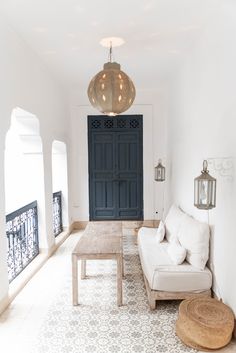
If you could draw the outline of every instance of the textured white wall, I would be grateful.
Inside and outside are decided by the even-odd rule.
[[[236,24],[235,17],[236,5],[231,2],[232,8],[222,4],[220,11],[212,14],[212,18],[197,45],[186,59],[181,71],[176,76],[169,93],[169,100],[170,104],[168,126],[169,135],[168,140],[169,145],[168,150],[169,170],[170,178],[167,186],[169,205],[171,199],[196,218],[210,223],[212,229],[211,244],[211,254],[210,265],[214,273],[214,289],[224,302],[230,305],[236,314],[236,243],[235,239],[236,219],[236,183],[235,176],[236,140],[235,136],[236,126],[236,108],[235,93],[236,71],[236,49],[234,42],[236,31]],[[210,159],[209,169],[211,174],[217,178],[217,203],[216,208],[208,212],[199,210],[193,206],[193,179],[200,174],[203,159]]]
[[[19,107],[35,115],[39,119],[40,127],[40,134],[42,139],[43,149],[44,178],[45,202],[45,207],[41,210],[44,227],[43,232],[45,241],[44,245],[47,249],[53,246],[54,240],[52,236],[52,209],[51,205],[52,191],[51,155],[52,141],[56,139],[67,142],[68,118],[64,92],[50,75],[38,58],[27,46],[21,39],[5,22],[3,18],[0,18],[0,46],[1,50],[0,63],[0,95],[1,99],[0,112],[0,192],[1,196],[0,201],[0,311],[3,303],[7,296],[8,290],[8,284],[6,262],[5,210],[4,165],[4,155],[6,134],[10,126],[11,116],[12,111],[15,107]]]

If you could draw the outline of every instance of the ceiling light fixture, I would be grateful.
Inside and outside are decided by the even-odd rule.
[[[112,51],[112,42],[110,42],[109,57],[109,62],[105,63],[102,71],[94,76],[90,83],[87,91],[89,100],[93,107],[97,109],[101,112],[105,114],[110,116],[114,116],[123,112],[127,110],[132,104],[135,98],[135,89],[134,85],[132,81],[127,75],[127,74],[120,70],[120,64],[113,62]]]

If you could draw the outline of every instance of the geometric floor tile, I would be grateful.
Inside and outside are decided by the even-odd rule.
[[[8,308],[0,317],[0,353],[7,353],[139,353],[182,353],[187,352],[192,353],[196,351],[184,346],[175,334],[175,323],[177,316],[179,301],[158,301],[156,311],[149,310],[137,248],[134,242],[134,236],[124,236],[125,272],[126,278],[123,282],[123,306],[118,308],[116,304],[116,263],[110,260],[88,261],[87,266],[88,277],[84,280],[79,282],[79,307],[72,306],[71,274],[71,253],[83,231],[76,231],[64,242],[56,252],[25,286]],[[231,345],[216,352],[223,353],[236,353],[236,343],[232,341]]]
[[[111,260],[95,260],[87,261],[87,278],[79,282],[79,307],[72,306],[71,283],[71,275],[68,274],[60,290],[45,318],[34,346],[32,353],[129,353],[133,352],[140,353],[172,353],[197,352],[182,344],[175,334],[175,322],[177,317],[179,302],[175,301],[159,301],[155,311],[150,311],[148,304],[137,248],[134,242],[133,236],[126,235],[124,239],[125,279],[123,283],[123,307],[116,307],[116,262]]]

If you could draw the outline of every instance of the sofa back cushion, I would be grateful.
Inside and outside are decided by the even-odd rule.
[[[156,231],[156,235],[155,236],[158,243],[162,242],[164,238],[165,234],[165,226],[163,221],[161,220],[158,227]]]
[[[204,269],[209,256],[209,244],[210,232],[209,227],[207,224],[200,222],[189,216],[185,214],[184,218],[183,218],[178,231],[178,239],[181,245],[185,248],[187,252],[186,259],[190,264],[197,268],[202,270]]]
[[[182,222],[185,215],[185,213],[180,210],[180,208],[175,205],[172,205],[166,217],[165,222],[166,238],[169,242],[175,238],[177,237],[180,225]]]

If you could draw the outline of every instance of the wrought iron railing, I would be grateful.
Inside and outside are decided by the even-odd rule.
[[[8,268],[8,272],[9,282],[16,278],[21,271],[39,254],[38,227],[37,200],[31,203],[6,216],[6,232],[8,244],[7,260]]]
[[[55,237],[60,234],[63,230],[62,217],[62,192],[60,191],[58,192],[54,192],[53,195],[53,232]]]

